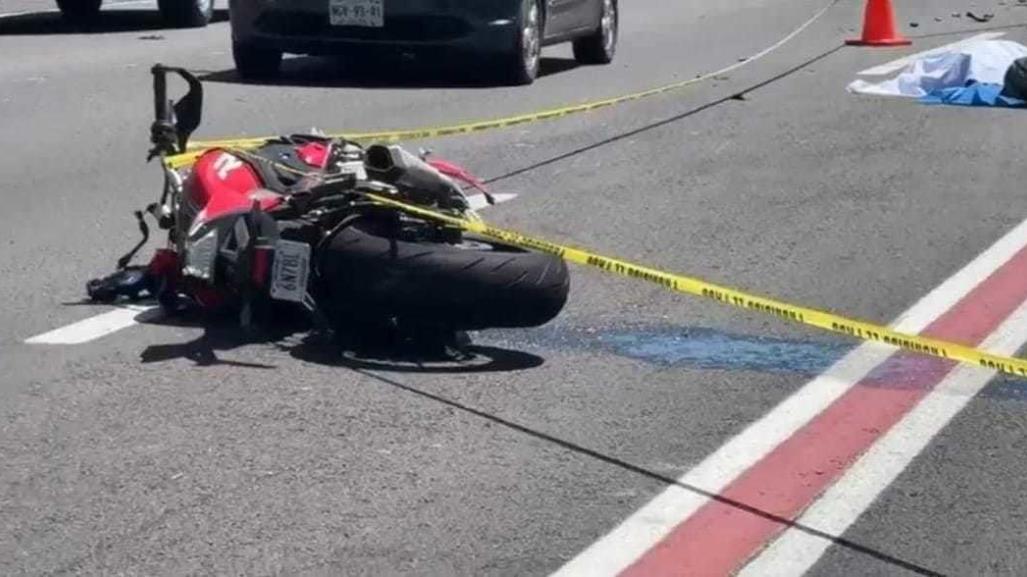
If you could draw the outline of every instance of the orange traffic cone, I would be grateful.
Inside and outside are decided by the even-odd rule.
[[[894,12],[892,6],[891,0],[868,0],[866,5],[863,35],[861,39],[846,40],[846,44],[864,46],[891,46],[910,45],[911,41],[903,37],[900,32],[896,29]]]

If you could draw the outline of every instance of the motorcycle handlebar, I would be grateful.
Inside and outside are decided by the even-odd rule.
[[[151,128],[151,140],[154,146],[150,154],[151,158],[158,155],[180,153],[186,150],[188,140],[192,133],[199,125],[202,117],[203,89],[201,81],[185,69],[157,64],[150,69],[153,76],[155,120]],[[175,73],[186,81],[189,87],[188,93],[176,103],[167,97],[167,72]]]
[[[167,88],[166,73],[167,69],[158,63],[151,70],[153,77],[155,116],[155,122],[170,122],[171,104],[167,97]]]

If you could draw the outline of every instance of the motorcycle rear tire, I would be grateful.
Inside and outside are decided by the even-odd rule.
[[[375,323],[387,318],[408,326],[442,327],[454,330],[480,330],[488,328],[521,328],[541,326],[557,316],[567,301],[570,283],[565,261],[555,256],[478,239],[459,245],[398,240],[359,223],[340,231],[316,257],[322,305],[334,323]]]

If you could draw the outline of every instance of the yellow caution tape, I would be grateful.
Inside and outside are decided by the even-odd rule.
[[[770,46],[748,58],[715,71],[700,75],[694,78],[619,96],[496,119],[438,127],[391,131],[328,135],[335,138],[343,138],[360,143],[389,143],[467,134],[533,123],[602,109],[682,89],[728,73],[759,60],[779,49],[812,25],[841,0],[831,0],[793,31]],[[190,165],[203,151],[215,148],[251,149],[260,146],[272,137],[258,137],[200,141],[194,141],[185,153],[167,158],[168,165],[177,169]]]
[[[511,245],[552,254],[570,262],[598,269],[605,272],[657,284],[670,291],[702,297],[735,307],[764,313],[785,320],[872,342],[881,343],[928,356],[965,363],[1011,375],[1027,378],[1027,360],[990,354],[965,345],[896,331],[884,326],[756,295],[691,277],[666,272],[598,254],[582,249],[559,244],[491,226],[479,219],[470,220],[438,212],[379,195],[366,194],[372,201],[424,218],[456,227],[471,233],[493,238]],[[188,166],[192,161],[179,160],[176,165],[175,158],[164,158],[165,164],[173,168]]]
[[[1027,377],[1027,360],[990,354],[964,345],[895,331],[890,328],[768,298],[711,283],[700,279],[666,272],[597,254],[581,249],[558,244],[491,226],[483,222],[463,219],[377,195],[368,195],[373,201],[417,216],[460,228],[468,232],[491,238],[522,248],[535,250],[555,255],[567,261],[598,269],[607,273],[633,278],[659,285],[668,290],[705,298],[730,306],[763,313],[785,320],[872,342],[881,343],[925,355],[964,363],[1020,377]]]
[[[831,0],[788,35],[746,59],[715,71],[699,75],[693,78],[625,94],[610,98],[501,118],[435,127],[342,134],[329,134],[330,138],[346,139],[358,143],[391,143],[448,137],[543,121],[601,109],[650,98],[656,95],[677,90],[724,75],[756,62],[788,43],[812,25],[841,0]],[[260,146],[273,137],[230,139],[207,141],[192,141],[187,152],[166,158],[167,165],[174,168],[180,168],[190,165],[202,152],[215,148],[253,149]]]
[[[344,138],[359,143],[389,143],[467,134],[533,123],[602,109],[682,89],[726,74],[764,58],[782,47],[815,23],[841,0],[831,0],[798,27],[775,43],[750,57],[712,72],[699,75],[694,78],[619,96],[490,120],[464,123],[441,127],[348,134],[327,135],[334,138]],[[214,148],[252,149],[260,146],[273,137],[254,137],[190,142],[189,149],[182,154],[168,157],[166,163],[176,169],[188,166],[204,151]]]
[[[342,138],[359,143],[390,143],[467,134],[533,123],[606,108],[676,90],[698,83],[710,76],[706,75],[700,77],[626,95],[569,106],[502,118],[440,127],[405,130],[361,133],[341,135],[328,135],[333,138]],[[196,141],[190,144],[190,150],[182,154],[166,157],[168,165],[176,169],[190,165],[205,151],[215,148],[251,149],[261,146],[274,137],[262,137],[201,141]]]

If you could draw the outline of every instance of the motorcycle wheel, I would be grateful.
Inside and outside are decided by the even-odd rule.
[[[372,226],[363,226],[359,223],[345,228],[329,241],[316,257],[322,305],[332,320],[338,324],[377,322],[389,320],[410,326],[424,326],[466,331],[490,328],[519,328],[541,326],[556,317],[566,303],[570,286],[568,269],[563,260],[552,255],[529,251],[486,240],[469,240],[457,245],[399,240]]]

